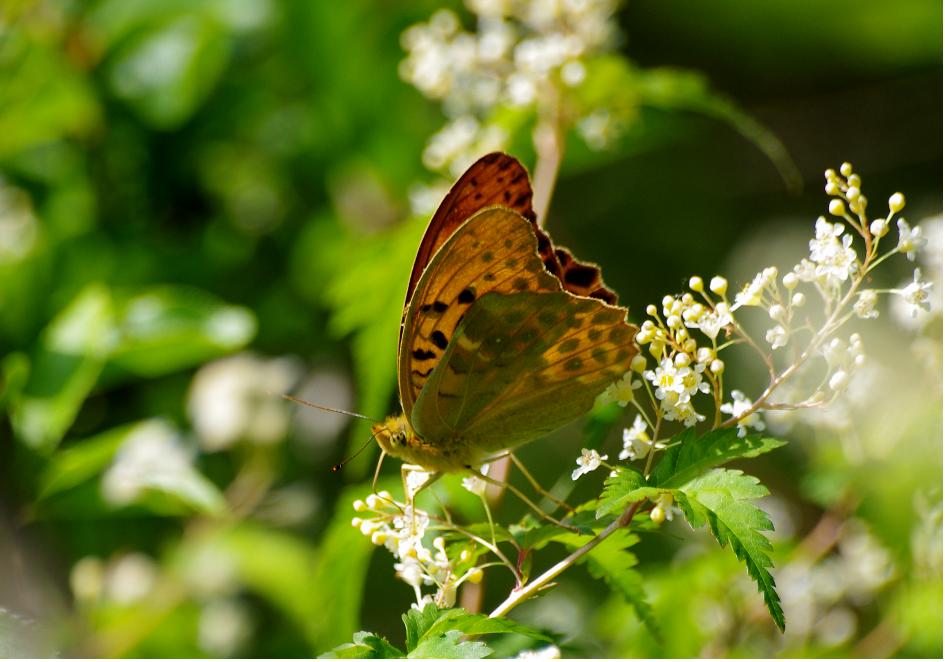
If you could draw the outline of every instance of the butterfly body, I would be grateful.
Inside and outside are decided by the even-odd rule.
[[[613,304],[617,297],[603,285],[598,268],[576,261],[565,249],[555,249],[535,222],[527,175],[515,158],[492,153],[472,166],[449,193],[426,231],[409,284],[398,357],[398,382],[404,414],[387,420],[373,430],[384,452],[431,471],[452,472],[474,467],[502,451],[539,438],[589,411],[597,395],[626,372],[637,349],[633,341],[636,328],[626,322],[626,310]]]

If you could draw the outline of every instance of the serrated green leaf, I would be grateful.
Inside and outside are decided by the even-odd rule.
[[[410,657],[482,657],[492,652],[489,647],[479,642],[458,642],[459,636],[467,635],[504,634],[512,633],[521,634],[540,641],[551,642],[550,638],[543,633],[505,618],[493,618],[480,614],[471,614],[460,608],[441,610],[431,604],[426,604],[423,610],[412,609],[402,616],[406,631],[406,646]],[[476,647],[467,644],[478,643]]]
[[[616,468],[616,475],[609,476],[605,481],[604,488],[598,501],[595,515],[598,520],[607,515],[622,511],[628,504],[647,498],[657,496],[661,490],[646,486],[646,481],[642,474],[634,468],[621,466]]]
[[[721,546],[730,545],[737,557],[744,562],[750,576],[755,580],[776,625],[783,631],[785,627],[784,616],[774,579],[768,570],[774,564],[767,554],[773,547],[761,531],[773,530],[773,526],[766,513],[748,501],[766,496],[769,492],[757,479],[736,470],[716,469],[685,484],[677,493],[677,500],[687,519],[695,529],[707,524]]]
[[[361,631],[353,634],[353,643],[343,644],[319,656],[319,659],[399,659],[405,657],[404,653],[392,645],[384,638],[369,632]]]
[[[442,634],[424,638],[417,647],[408,653],[407,658],[412,659],[434,658],[439,659],[483,659],[492,653],[492,649],[484,643],[479,641],[460,641],[465,634],[457,630],[452,630]]]
[[[657,463],[649,479],[649,485],[664,488],[677,488],[710,469],[735,459],[755,457],[785,445],[786,442],[774,438],[755,434],[739,438],[737,428],[725,428],[713,430],[699,437],[694,429],[689,429],[673,438],[669,447]]]
[[[633,568],[637,565],[637,557],[628,549],[639,542],[639,537],[622,528],[612,534],[577,562],[585,564],[593,577],[603,580],[613,589],[619,592],[622,596],[633,608],[639,619],[656,639],[660,639],[659,627],[644,589],[642,576]],[[572,549],[578,549],[591,539],[571,533],[561,537],[557,540]]]

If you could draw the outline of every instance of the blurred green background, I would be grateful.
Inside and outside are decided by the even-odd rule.
[[[0,405],[0,654],[140,656],[311,656],[343,642],[362,627],[401,641],[400,619],[413,594],[393,577],[390,557],[350,527],[351,501],[368,493],[373,451],[334,475],[328,469],[367,434],[365,426],[279,401],[283,392],[378,417],[395,412],[394,365],[402,293],[426,219],[410,215],[410,186],[431,179],[419,159],[427,139],[444,123],[439,108],[398,77],[401,32],[445,3],[283,0],[109,0],[90,2],[4,0],[0,9]],[[931,218],[925,276],[941,283],[942,127],[942,6],[929,1],[630,1],[618,11],[623,54],[641,67],[678,67],[694,72],[778,137],[796,164],[802,186],[792,191],[763,152],[728,123],[667,96],[644,99],[624,137],[600,153],[571,140],[546,225],[558,243],[599,264],[633,317],[696,274],[743,281],[768,264],[792,265],[804,255],[814,219],[825,210],[822,170],[852,160],[876,206],[897,189],[906,193],[910,222]],[[918,329],[902,327],[888,309],[865,333],[878,376],[843,412],[781,430],[794,443],[749,467],[772,488],[778,586],[786,605],[788,633],[778,635],[737,561],[682,525],[645,537],[637,555],[667,641],[651,641],[626,605],[576,567],[554,592],[511,615],[565,635],[564,653],[573,656],[942,656],[941,288],[935,314]],[[569,470],[585,439],[577,425],[523,452],[524,459],[547,485]],[[880,274],[888,288],[910,278],[912,266],[901,259]],[[747,369],[730,380],[748,392],[764,377]],[[495,603],[509,587],[486,582],[486,605]],[[617,452],[616,429],[601,447]],[[592,486],[581,483],[576,497],[592,498]],[[518,504],[505,503],[499,516],[515,515]]]

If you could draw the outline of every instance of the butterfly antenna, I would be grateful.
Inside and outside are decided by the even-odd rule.
[[[345,458],[339,463],[335,465],[331,468],[332,473],[336,473],[342,469],[344,465],[354,459],[364,451],[376,438],[377,434],[384,430],[378,430],[378,432],[372,434],[370,438],[356,451],[351,455]],[[383,453],[381,459],[383,461]]]
[[[378,423],[381,422],[367,416],[357,413],[337,408],[316,404],[296,397],[288,394],[282,394],[282,397],[287,400],[292,401],[305,406],[321,410],[345,415],[370,421],[374,423]]]

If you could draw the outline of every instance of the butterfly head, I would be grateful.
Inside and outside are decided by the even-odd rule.
[[[375,424],[372,428],[372,432],[384,452],[395,457],[403,458],[408,449],[417,443],[416,436],[405,415],[388,417],[383,423]]]

